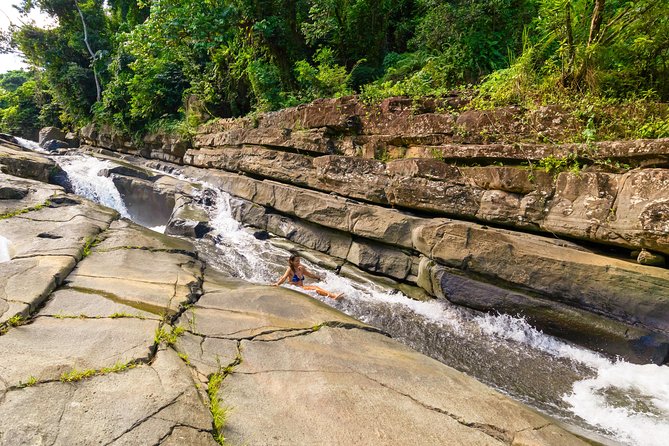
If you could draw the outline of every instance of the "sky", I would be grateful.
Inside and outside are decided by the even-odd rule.
[[[20,0],[0,0],[0,29],[5,30],[9,28],[10,23],[21,24],[21,21],[26,22],[33,20],[39,26],[46,27],[53,21],[49,19],[50,18],[34,9],[28,17],[21,17],[19,13],[13,6],[20,3]],[[21,54],[0,54],[0,73],[23,68],[27,68],[27,65],[22,62]]]

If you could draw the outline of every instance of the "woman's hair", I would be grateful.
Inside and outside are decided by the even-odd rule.
[[[292,263],[295,259],[301,257],[298,254],[294,253],[292,253],[289,258],[289,262],[292,266]]]

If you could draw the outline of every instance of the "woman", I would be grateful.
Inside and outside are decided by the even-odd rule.
[[[294,254],[290,256],[288,263],[288,268],[283,276],[273,285],[278,286],[288,280],[290,284],[301,287],[306,290],[311,290],[316,291],[319,295],[326,296],[335,300],[342,296],[344,293],[337,294],[329,292],[317,286],[309,285],[304,285],[303,280],[304,282],[305,277],[321,280],[321,277],[308,271],[306,268],[301,265],[300,257]]]

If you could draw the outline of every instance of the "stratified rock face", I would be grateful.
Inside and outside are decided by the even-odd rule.
[[[225,172],[187,168],[180,172],[189,178],[198,178],[235,196],[229,200],[232,216],[241,222],[285,238],[302,246],[333,256],[332,267],[348,262],[366,271],[418,285],[431,295],[477,309],[522,314],[542,329],[591,348],[622,356],[632,361],[662,363],[669,352],[669,328],[664,317],[669,295],[669,277],[665,270],[645,267],[595,254],[573,243],[484,226],[475,223],[415,216],[401,211],[379,207],[275,182],[258,180]],[[186,194],[179,201],[191,205],[200,198]],[[179,210],[174,211],[175,222],[182,221]]]
[[[2,308],[0,352],[5,360],[0,365],[0,444],[40,444],[67,445],[91,443],[135,445],[156,444],[215,446],[222,437],[237,444],[318,444],[325,439],[334,444],[458,443],[464,446],[486,444],[583,445],[587,444],[529,409],[469,377],[397,343],[381,333],[305,295],[287,289],[250,284],[223,276],[199,260],[191,242],[162,235],[119,219],[118,213],[62,192],[61,188],[0,174],[0,187],[17,192],[1,199],[0,232],[11,242],[16,254],[0,266],[0,304]],[[227,414],[224,425],[213,415]]]
[[[669,254],[663,225],[667,221],[662,192],[652,196],[631,196],[645,188],[642,178],[651,175],[647,170],[619,173],[614,166],[669,165],[669,140],[609,141],[587,144],[548,144],[545,140],[564,140],[579,132],[579,124],[569,112],[558,106],[548,106],[529,111],[513,107],[482,111],[458,109],[462,104],[452,97],[439,104],[431,100],[417,101],[406,98],[390,98],[377,105],[366,105],[351,97],[323,100],[251,118],[217,120],[200,127],[191,144],[163,135],[147,135],[140,150],[105,126],[98,128],[90,126],[82,130],[83,141],[105,148],[188,165],[238,172],[374,203],[450,217],[485,222],[634,249],[644,248]],[[598,163],[602,168],[556,175],[536,168],[541,159],[558,161],[574,155],[582,162]],[[484,163],[485,167],[454,167],[444,162],[463,164]],[[445,104],[456,109],[454,113],[436,113]],[[666,169],[651,169],[656,177],[667,175]],[[369,158],[399,159],[388,163]],[[501,162],[515,164],[510,166],[494,165]],[[519,167],[521,161],[533,167]]]
[[[14,176],[48,182],[52,174],[59,170],[56,163],[42,155],[37,153],[22,150],[17,146],[12,146],[0,143],[0,171]]]

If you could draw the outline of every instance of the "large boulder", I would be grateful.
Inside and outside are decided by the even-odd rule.
[[[65,132],[60,129],[56,127],[45,127],[40,130],[39,134],[39,138],[38,143],[43,147],[46,142],[52,140],[64,140],[66,136]]]
[[[210,218],[206,211],[200,206],[196,202],[192,197],[182,194],[177,194],[175,198],[175,205],[167,223],[164,233],[167,234],[195,238],[201,238],[206,234],[212,230],[209,222]]]
[[[69,148],[71,146],[68,142],[60,140],[55,139],[51,139],[49,140],[45,140],[42,145],[42,147],[46,150],[50,152],[55,152],[61,149]]]
[[[77,133],[73,132],[68,132],[65,136],[64,141],[67,142],[70,148],[74,148],[79,147],[80,143],[80,138]]]

